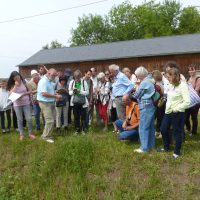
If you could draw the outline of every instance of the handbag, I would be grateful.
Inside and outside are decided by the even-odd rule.
[[[55,106],[57,107],[61,107],[66,106],[66,100],[64,99],[65,100],[60,100],[56,101]]]
[[[190,105],[187,107],[189,108],[193,107],[198,104],[200,103],[200,97],[199,96],[193,87],[192,84],[188,84],[189,93],[190,99]]]
[[[74,95],[73,100],[73,104],[76,105],[84,105],[86,103],[85,96],[83,95]]]

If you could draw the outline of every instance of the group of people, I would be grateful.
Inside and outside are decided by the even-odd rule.
[[[2,133],[10,130],[11,124],[11,108],[15,117],[20,135],[20,140],[24,140],[24,124],[26,122],[30,139],[35,139],[32,126],[32,110],[34,115],[35,123],[37,131],[41,129],[41,120],[44,125],[44,129],[41,137],[46,141],[52,143],[54,142],[51,136],[52,131],[55,125],[58,134],[61,130],[68,131],[68,127],[72,120],[72,110],[75,130],[74,135],[82,134],[85,135],[93,122],[96,115],[96,125],[104,125],[104,132],[108,131],[108,125],[111,121],[113,125],[113,132],[119,135],[120,140],[139,140],[140,144],[140,148],[133,150],[138,153],[143,153],[155,148],[155,135],[163,137],[163,148],[157,149],[160,152],[170,152],[171,132],[175,141],[172,159],[177,159],[180,154],[181,146],[185,136],[185,126],[187,131],[191,135],[197,134],[199,104],[200,80],[196,73],[195,64],[188,67],[189,76],[187,80],[180,72],[178,65],[174,62],[167,62],[163,72],[156,70],[149,72],[145,67],[141,66],[136,69],[133,74],[129,68],[124,68],[121,72],[119,66],[115,64],[110,65],[107,71],[98,73],[96,69],[92,68],[88,70],[83,74],[79,69],[73,72],[68,68],[63,71],[57,71],[53,68],[49,69],[42,65],[36,70],[31,70],[31,80],[27,81],[16,71],[12,72],[7,81],[1,81],[0,98],[1,105],[5,105],[9,96],[13,93],[21,94],[12,104],[0,109]],[[7,130],[5,127],[5,112],[7,117]],[[197,96],[197,100],[193,102],[192,95]],[[156,99],[157,93],[160,96]]]

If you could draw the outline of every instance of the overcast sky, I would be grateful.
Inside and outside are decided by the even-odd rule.
[[[1,45],[0,52],[0,78],[9,76],[10,72],[17,69],[16,66],[31,56],[42,48],[45,44],[49,43],[53,40],[57,40],[61,43],[67,46],[69,45],[70,34],[70,30],[77,27],[78,17],[91,13],[104,15],[110,10],[112,6],[120,4],[126,0],[109,0],[104,2],[83,7],[43,16],[23,20],[6,23],[1,23],[2,22],[10,19],[19,18],[51,11],[74,7],[99,1],[101,0],[29,0],[0,0],[0,45]],[[198,6],[200,5],[200,0],[179,0],[185,6],[191,5]],[[145,1],[139,0],[129,0],[134,5],[138,5]]]

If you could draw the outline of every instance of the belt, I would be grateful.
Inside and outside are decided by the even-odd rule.
[[[120,98],[124,96],[122,96],[117,96],[114,98]]]
[[[39,103],[46,104],[48,104],[53,105],[54,103],[55,102],[51,102],[39,101]]]

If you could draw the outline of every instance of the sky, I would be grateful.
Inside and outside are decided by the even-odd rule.
[[[103,2],[69,10],[52,14],[12,22],[2,23],[2,22],[7,20],[29,16],[53,11],[63,9],[75,7],[96,2],[101,0],[28,0],[0,0],[0,49],[0,78],[7,78],[13,70],[18,70],[17,65],[21,63],[30,57],[38,51],[45,45],[53,40],[56,40],[66,46],[69,46],[69,42],[71,35],[70,30],[77,27],[78,17],[81,17],[90,13],[104,15],[115,5],[119,5],[126,0],[108,0]],[[180,0],[180,3],[184,6],[192,5],[193,6],[200,6],[200,0]],[[128,1],[134,5],[139,5],[145,1],[139,0],[130,0]]]

